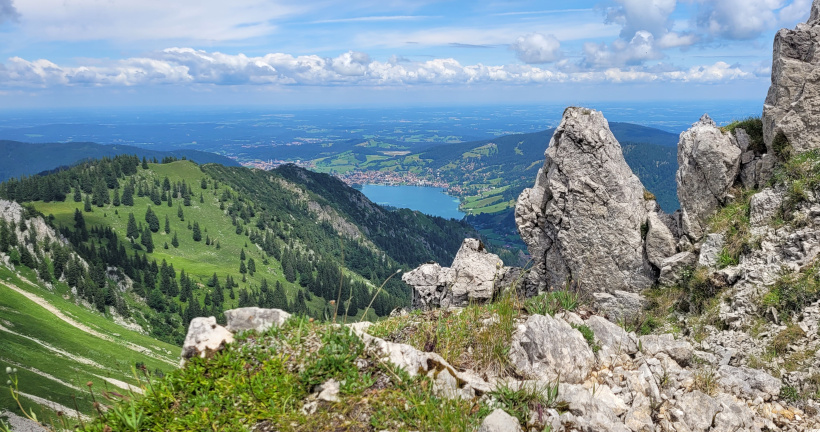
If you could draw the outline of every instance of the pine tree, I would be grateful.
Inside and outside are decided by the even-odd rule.
[[[164,231],[166,234],[170,234],[171,231],[170,226],[170,222],[168,217],[166,214],[165,219]]]
[[[146,249],[147,253],[152,253],[154,248],[154,244],[153,243],[151,230],[146,226],[143,232],[141,239],[141,243]]]
[[[174,248],[178,248],[179,247],[179,243],[178,239],[177,234],[175,231],[171,243]]]
[[[82,197],[79,185],[78,185],[74,187],[74,189],[73,198],[74,202],[78,202],[78,203],[82,201]]]
[[[113,198],[113,203],[112,203],[115,207],[119,207],[121,205],[119,189],[117,188],[118,189],[114,189]]]
[[[146,157],[144,156],[142,160],[142,168],[146,170],[149,168],[148,165],[148,163]]]
[[[201,181],[201,189],[207,189],[208,185],[207,186],[207,182],[205,178],[202,178]]]
[[[194,222],[192,230],[193,230],[193,240],[197,242],[201,241],[202,240],[200,228],[198,222]]]
[[[86,195],[84,203],[84,211],[87,212],[91,212],[92,210],[92,206],[91,201],[88,195]]]
[[[253,276],[256,271],[256,269],[255,262],[253,258],[251,258],[248,260],[248,264],[247,266],[250,276]]]
[[[177,215],[180,220],[180,221],[184,221],[184,215],[183,210],[181,205],[179,205]]]
[[[139,237],[139,230],[133,213],[129,213],[129,218],[127,226],[127,234],[126,232],[127,237],[133,240]]]
[[[145,221],[146,221],[151,232],[158,232],[160,225],[159,220],[157,216],[153,211],[150,206],[147,209],[145,216]]]
[[[278,309],[285,310],[289,309],[288,304],[287,296],[284,288],[279,281],[277,281],[273,293],[273,302],[270,307]]]
[[[244,275],[245,274],[247,273],[247,269],[244,261],[240,261],[239,272]]]
[[[134,204],[133,198],[134,190],[133,184],[128,183],[123,189],[121,200],[121,204],[125,206],[133,206]]]
[[[243,261],[246,259],[246,255],[245,254],[244,249],[241,249],[240,256],[240,260]]]

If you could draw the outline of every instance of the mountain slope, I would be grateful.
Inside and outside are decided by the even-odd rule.
[[[207,163],[217,163],[230,166],[240,166],[237,162],[229,158],[212,153],[186,149],[165,152],[124,145],[105,145],[83,142],[57,143],[27,143],[15,141],[0,140],[0,181],[27,175],[31,175],[61,167],[73,165],[81,161],[126,154],[160,160],[167,157],[185,158],[202,164]]]

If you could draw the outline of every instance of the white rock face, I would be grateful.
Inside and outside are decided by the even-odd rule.
[[[820,147],[820,67],[820,13],[820,4],[815,0],[809,22],[798,24],[794,30],[782,29],[777,33],[774,40],[771,85],[764,105],[763,116],[764,139],[769,153],[774,153],[778,139],[787,141],[794,151],[799,153]]]
[[[518,432],[522,431],[517,419],[501,409],[497,409],[484,419],[478,430],[480,432]]]
[[[552,381],[557,380],[560,375],[561,382],[573,384],[583,382],[591,370],[595,362],[595,358],[591,349],[582,335],[563,320],[541,315],[532,315],[520,326],[513,336],[510,352],[511,363],[519,374],[528,378]]]
[[[682,252],[666,258],[662,263],[659,284],[667,286],[672,286],[678,283],[681,279],[681,272],[687,268],[695,267],[693,265],[697,262],[698,256],[691,252]]]
[[[702,245],[700,255],[698,259],[698,265],[712,267],[717,264],[718,258],[723,249],[725,242],[724,235],[717,233],[707,235],[705,240]]]
[[[217,324],[215,317],[200,317],[192,320],[189,326],[185,341],[184,341],[181,355],[183,360],[197,356],[204,357],[222,349],[225,345],[233,342],[233,334],[224,327]]]
[[[490,301],[502,286],[501,282],[507,270],[498,256],[487,251],[478,239],[465,239],[454,260],[451,267],[447,268],[435,263],[423,265],[403,275],[402,280],[413,288],[413,307],[422,309],[456,307],[463,307],[475,303],[485,303]]]
[[[673,234],[670,230],[662,221],[657,212],[650,212],[648,215],[648,228],[645,241],[646,254],[649,261],[658,268],[662,268],[665,259],[676,254],[676,240]]]
[[[783,201],[783,195],[770,188],[767,188],[752,196],[750,202],[750,222],[753,227],[757,227],[768,224],[776,215]]]
[[[572,107],[566,110],[561,123],[549,143],[544,164],[537,176],[534,187],[524,190],[518,200],[515,211],[516,223],[523,240],[527,245],[534,262],[530,276],[532,284],[543,290],[549,287],[560,287],[570,279],[580,282],[584,286],[607,290],[640,291],[652,285],[657,277],[652,265],[645,257],[645,247],[642,230],[648,219],[649,207],[644,198],[644,187],[625,162],[621,147],[611,132],[607,121],[599,111]],[[658,258],[662,253],[655,247],[653,257]]]
[[[240,331],[253,330],[260,332],[264,332],[274,326],[280,326],[292,315],[279,309],[266,309],[255,307],[244,307],[225,311],[225,315],[227,322],[227,330],[233,333]]]
[[[770,400],[773,397],[779,395],[782,385],[781,381],[762,370],[745,367],[735,367],[727,365],[723,365],[718,369],[719,383],[723,388],[739,397],[744,397],[748,399],[754,399],[759,397],[766,401]]]
[[[683,232],[693,240],[699,240],[704,234],[708,218],[713,215],[726,200],[729,189],[735,181],[739,173],[741,151],[731,133],[723,133],[708,115],[704,115],[697,123],[680,135],[677,155],[679,167],[676,175],[678,196],[681,206],[681,219]]]

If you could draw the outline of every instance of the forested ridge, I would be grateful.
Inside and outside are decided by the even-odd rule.
[[[187,325],[194,316],[221,315],[225,309],[246,306],[276,307],[323,320],[335,313],[361,317],[378,287],[398,270],[408,270],[427,260],[450,262],[464,237],[477,236],[469,225],[407,210],[388,211],[370,202],[359,192],[328,175],[313,173],[291,165],[268,171],[210,164],[201,166],[171,157],[152,162],[132,156],[119,156],[87,162],[48,174],[14,179],[0,184],[0,197],[25,204],[30,214],[42,213],[69,241],[71,245],[39,244],[34,255],[8,235],[26,221],[0,223],[0,250],[11,255],[13,264],[34,268],[45,282],[62,281],[73,288],[72,294],[104,313],[116,313],[149,329],[154,337],[180,344]],[[384,316],[396,307],[409,305],[410,289],[397,277],[391,277],[374,301],[366,317]]]

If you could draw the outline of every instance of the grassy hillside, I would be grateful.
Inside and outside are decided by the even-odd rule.
[[[104,145],[93,143],[29,143],[14,141],[0,140],[0,181],[34,174],[76,164],[81,161],[126,154],[151,159],[161,160],[166,157],[186,158],[201,164],[208,163],[217,163],[230,166],[239,166],[237,162],[226,157],[211,153],[187,149],[165,152],[124,145]]]
[[[451,262],[463,238],[478,235],[469,225],[405,210],[392,212],[379,207],[335,178],[289,166],[270,172],[217,165],[200,166],[190,161],[169,159],[162,163],[148,163],[130,155],[87,162],[63,171],[0,183],[0,196],[29,206],[19,219],[0,220],[0,258],[15,268],[0,266],[0,336],[0,367],[17,367],[23,392],[50,399],[73,410],[75,396],[85,390],[86,381],[124,393],[112,382],[138,384],[131,367],[143,364],[151,374],[172,369],[188,323],[196,316],[221,316],[223,310],[245,306],[277,307],[322,321],[336,314],[359,320],[381,284],[387,280],[366,315],[371,320],[409,302],[410,290],[395,274],[398,269],[408,270],[429,259]],[[70,242],[64,245],[40,239],[29,217],[41,215]],[[0,410],[17,406],[7,395],[0,395]],[[78,397],[78,409],[88,415],[92,402]],[[134,331],[118,326],[115,321],[127,323]],[[97,376],[114,378],[107,385]]]
[[[223,309],[252,305],[277,307],[323,319],[336,312],[330,301],[342,297],[344,312],[355,315],[363,313],[376,288],[399,269],[407,270],[427,260],[451,261],[463,238],[477,235],[468,225],[405,210],[392,213],[372,203],[361,194],[332,177],[288,166],[270,172],[217,165],[199,166],[183,159],[155,165],[129,156],[86,163],[72,169],[46,176],[11,181],[0,185],[0,195],[27,203],[57,226],[91,265],[87,276],[95,281],[92,287],[78,293],[102,312],[107,307],[141,311],[132,317],[155,337],[180,344],[189,319],[201,315],[220,315]],[[371,307],[368,314],[373,319],[409,302],[409,288],[397,278],[390,279]],[[102,282],[106,267],[114,267],[131,281],[133,297],[116,293]],[[69,282],[85,279],[79,275]]]
[[[20,389],[23,393],[55,403],[66,408],[58,408],[76,420],[76,408],[84,415],[91,414],[93,401],[88,391],[87,383],[91,383],[99,398],[104,390],[127,394],[127,386],[139,387],[146,374],[160,376],[176,368],[179,348],[118,325],[98,312],[74,303],[68,285],[57,282],[51,290],[38,283],[36,272],[20,268],[16,270],[0,265],[0,356],[0,370],[10,367],[17,368]],[[30,396],[24,396],[19,399],[25,410],[34,409],[40,418],[51,419],[56,410],[45,408]],[[16,404],[7,390],[0,392],[0,410],[9,409],[21,415]],[[136,366],[144,366],[146,371],[135,374]]]

